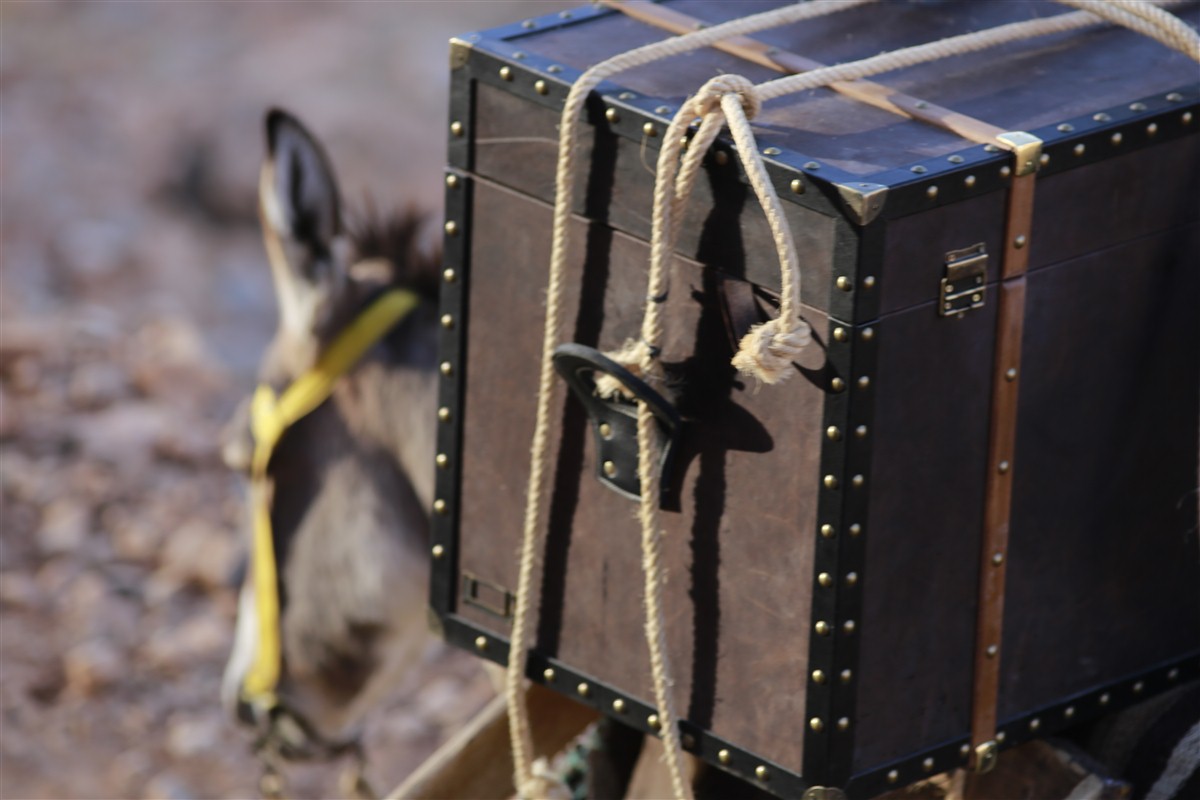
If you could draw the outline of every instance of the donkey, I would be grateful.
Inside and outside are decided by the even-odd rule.
[[[242,699],[240,689],[260,643],[253,582],[248,577],[241,588],[235,642],[222,683],[222,703],[241,720],[258,725],[277,752],[289,756],[332,756],[351,748],[365,712],[380,701],[426,646],[427,538],[433,487],[437,258],[419,247],[420,219],[412,214],[383,222],[371,214],[354,226],[346,225],[336,178],[322,146],[296,118],[278,109],[266,114],[266,154],[259,181],[259,211],[279,312],[279,326],[260,366],[260,382],[279,392],[312,367],[324,348],[361,309],[385,289],[402,286],[420,297],[418,305],[342,377],[325,403],[286,430],[268,467],[274,492],[269,516],[279,574],[281,674],[275,693],[281,713],[265,721]],[[222,453],[229,466],[247,471],[253,449],[248,401],[242,404],[223,433]]]

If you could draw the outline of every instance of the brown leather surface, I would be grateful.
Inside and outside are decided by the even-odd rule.
[[[696,184],[683,222],[676,252],[690,258],[697,258],[728,273],[779,290],[778,258],[767,220],[752,190],[741,182],[732,158],[724,167],[710,163]],[[557,148],[558,114],[481,83],[476,94],[475,170],[481,176],[548,202],[553,198]],[[642,150],[637,143],[586,127],[581,135],[579,163],[589,165],[577,182],[576,211],[640,238],[650,239],[656,152]],[[834,220],[793,203],[783,203],[785,216],[792,230],[800,260],[802,285],[813,288],[803,298],[807,304],[827,310],[833,250]]]
[[[1027,130],[1159,92],[1170,91],[1195,81],[1194,62],[1144,37],[1124,30],[1103,29],[1012,44],[879,76],[876,82],[1008,130]],[[826,89],[769,101],[754,122],[760,146],[782,146],[862,176],[951,153],[971,144],[957,135],[877,109]],[[755,34],[755,39],[825,63],[840,63],[1048,12],[1045,4],[1018,0],[972,0],[968,2],[920,3],[888,2]],[[619,13],[589,22],[587,36],[569,28],[540,32],[521,38],[520,49],[581,69],[636,46],[665,38],[665,33]],[[779,76],[776,71],[715,50],[648,65],[616,76],[615,82],[636,92],[664,99],[674,107],[715,73],[739,73],[758,83]],[[781,4],[777,2],[714,3],[703,0],[681,0],[670,7],[713,23]],[[1179,15],[1195,27],[1200,19],[1200,7],[1178,8]],[[1126,64],[1139,64],[1139,69],[1122,69]]]
[[[667,626],[679,708],[684,717],[767,757],[793,766],[802,763],[813,546],[823,393],[801,373],[784,386],[758,389],[733,379],[729,346],[712,273],[680,258],[673,266],[664,359],[683,383],[678,407],[689,421],[679,458],[678,509],[664,511]],[[548,256],[549,207],[480,180],[475,191],[463,463],[461,568],[505,586],[514,587],[532,426],[542,314],[542,275]],[[555,456],[559,481],[551,511],[537,648],[646,702],[652,697],[642,626],[642,578],[636,505],[593,480],[593,443],[576,404],[569,404],[556,429],[567,431]],[[645,242],[577,221],[566,308],[578,308],[583,287],[582,317],[563,338],[610,349],[634,334],[641,322],[647,252]],[[463,604],[457,612],[489,629],[507,635],[507,623]],[[829,323],[821,313],[806,308],[806,316],[822,339]],[[821,346],[812,346],[802,366],[818,370],[824,365]]]

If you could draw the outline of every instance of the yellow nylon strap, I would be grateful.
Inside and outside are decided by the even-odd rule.
[[[267,469],[274,449],[287,429],[322,404],[331,394],[338,380],[358,362],[368,349],[415,308],[419,300],[412,291],[396,289],[383,294],[358,316],[331,344],[311,369],[296,379],[278,398],[269,385],[257,386],[251,405],[251,429],[255,444],[251,465],[252,532],[252,571],[259,634],[254,660],[243,681],[242,694],[245,701],[268,709],[276,704],[275,690],[281,673],[281,640],[277,569],[271,525],[271,486]]]

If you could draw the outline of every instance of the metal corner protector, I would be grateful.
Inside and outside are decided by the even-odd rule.
[[[886,203],[888,192],[888,187],[881,184],[862,182],[852,182],[844,184],[836,184],[837,189],[848,211],[859,226],[866,226],[876,219]]]

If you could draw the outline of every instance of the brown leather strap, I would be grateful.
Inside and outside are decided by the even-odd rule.
[[[847,97],[902,116],[919,120],[949,131],[976,143],[991,144],[1004,129],[868,80],[830,83],[829,88]],[[746,36],[735,36],[716,43],[712,47],[748,61],[788,74],[795,74],[823,67],[822,63],[775,47]],[[619,11],[634,19],[676,34],[691,32],[704,23],[700,19],[646,0],[601,0],[602,5]]]
[[[1026,278],[1036,175],[1041,143],[1026,134],[1002,134],[998,141],[1014,151],[1013,181],[1010,188],[998,304],[983,536],[981,551],[971,735],[974,767],[986,771],[994,762],[1008,542],[1011,513],[1022,340],[1025,312]]]

